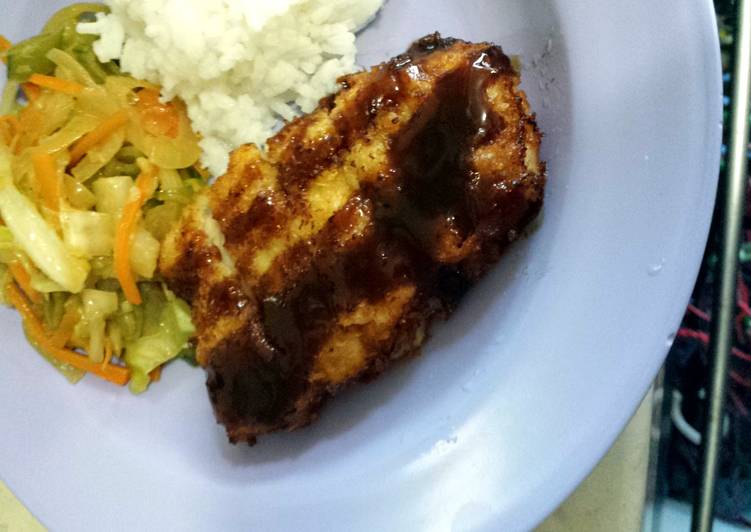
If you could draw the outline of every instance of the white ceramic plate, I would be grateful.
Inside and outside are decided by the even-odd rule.
[[[449,323],[440,326],[421,359],[405,364],[370,386],[353,389],[333,402],[319,422],[305,431],[263,438],[256,448],[231,448],[214,420],[203,387],[203,374],[178,363],[169,368],[161,384],[140,398],[88,378],[72,388],[27,347],[14,312],[0,312],[3,345],[0,360],[0,475],[40,519],[55,530],[523,530],[536,525],[587,474],[619,433],[658,370],[688,298],[703,250],[715,193],[721,131],[721,75],[714,17],[710,0],[603,2],[599,0],[390,0],[378,19],[360,38],[363,63],[374,63],[404,50],[411,40],[434,30],[466,39],[496,41],[523,60],[525,84],[544,133],[550,180],[547,203],[540,228],[513,250]],[[35,33],[60,1],[1,1],[0,31],[15,39]]]

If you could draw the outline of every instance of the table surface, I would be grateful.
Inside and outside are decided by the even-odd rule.
[[[651,391],[642,403],[637,412],[614,445],[597,467],[566,502],[538,528],[537,532],[599,532],[605,530],[624,532],[638,531],[642,529],[650,455],[650,435],[652,416],[653,397]]]

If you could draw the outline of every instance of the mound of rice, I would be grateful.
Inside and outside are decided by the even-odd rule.
[[[165,100],[178,96],[186,102],[194,128],[202,136],[203,164],[216,176],[226,171],[230,151],[250,141],[262,147],[281,120],[290,120],[300,113],[313,110],[321,98],[335,90],[337,77],[355,70],[355,32],[371,20],[382,5],[382,0],[106,0],[111,14],[99,15],[96,22],[79,24],[78,32],[100,35],[93,48],[101,61],[119,60],[123,70],[135,77],[162,85]]]

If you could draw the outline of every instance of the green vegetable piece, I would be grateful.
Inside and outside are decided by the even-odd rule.
[[[113,62],[103,64],[99,62],[93,50],[93,43],[97,40],[97,36],[80,34],[75,30],[83,15],[104,12],[108,12],[108,7],[93,3],[80,3],[63,8],[51,17],[40,34],[17,44],[7,51],[9,81],[25,82],[34,73],[53,75],[56,67],[47,57],[48,52],[54,48],[62,49],[74,57],[90,74],[97,83],[102,83],[108,75],[118,75],[121,69]]]
[[[113,314],[118,310],[118,298],[116,293],[106,291],[91,289],[87,289],[82,292],[81,297],[83,304],[84,316],[90,321],[107,318]]]
[[[8,228],[4,226],[0,226],[0,263],[5,264],[9,264],[18,258],[19,251],[12,234]]]
[[[172,202],[157,206],[146,211],[145,216],[145,227],[158,241],[163,241],[167,234],[179,220],[182,212],[182,205]]]
[[[190,309],[186,303],[167,291],[169,297],[160,308],[158,324],[154,332],[126,345],[125,356],[125,361],[132,372],[130,388],[133,393],[140,393],[146,390],[150,382],[149,373],[165,363],[179,356],[186,348],[191,337],[196,333],[190,317]],[[144,296],[144,306],[148,307],[156,298],[149,302]]]
[[[110,256],[100,256],[90,258],[91,270],[90,277],[96,286],[101,280],[108,279],[115,277],[113,258]],[[109,288],[97,286],[98,289],[108,290]],[[116,281],[118,290],[119,288],[119,282]]]
[[[181,359],[193,367],[198,367],[197,355],[195,347],[191,345],[191,346],[187,347],[181,351],[177,358]]]
[[[18,43],[9,49],[7,53],[8,67],[8,79],[19,82],[25,82],[34,73],[49,75],[53,74],[55,66],[46,56],[51,49],[59,47],[61,43],[61,33],[48,33],[39,35]]]
[[[104,82],[106,77],[112,75],[119,75],[120,71],[118,67],[112,62],[104,63],[100,63],[93,50],[93,44],[98,38],[93,35],[85,35],[77,33],[74,26],[63,31],[61,38],[61,49],[73,56],[89,73],[96,83],[100,84]]]
[[[66,310],[66,305],[69,295],[63,292],[54,292],[49,294],[45,301],[43,308],[43,316],[45,325],[48,330],[55,330],[59,326],[64,314]]]
[[[116,293],[98,290],[87,289],[82,292],[81,297],[83,304],[83,314],[89,326],[89,337],[88,354],[91,359],[97,362],[103,362],[104,358],[106,323],[106,319],[117,311],[118,307],[118,298]]]
[[[119,282],[115,279],[108,278],[106,279],[101,279],[96,281],[95,286],[96,289],[99,290],[111,292],[116,292],[116,293],[120,290],[120,286]]]
[[[0,98],[0,115],[7,115],[14,114],[18,108],[18,94],[20,86],[18,81],[9,80],[4,89]]]
[[[112,159],[101,169],[97,175],[101,177],[128,176],[134,178],[138,176],[140,172],[140,168],[134,163],[128,163],[120,161],[116,159]]]
[[[99,171],[99,177],[129,176],[134,178],[140,173],[140,169],[136,163],[137,159],[145,156],[138,149],[131,145],[124,145],[112,160]]]
[[[71,27],[75,28],[81,16],[87,13],[106,13],[110,11],[105,5],[94,3],[76,3],[61,9],[51,16],[43,28],[42,33],[51,33],[58,32]]]
[[[117,314],[115,318],[115,322],[120,330],[123,339],[127,342],[135,341],[141,334],[143,320],[142,317],[143,315],[140,307],[127,310],[123,309],[121,313]]]

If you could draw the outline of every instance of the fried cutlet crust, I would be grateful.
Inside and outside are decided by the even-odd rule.
[[[208,373],[207,387],[218,419],[226,428],[230,441],[253,443],[260,434],[303,427],[316,418],[324,402],[349,383],[378,376],[394,361],[416,354],[427,338],[431,321],[448,317],[469,288],[499,259],[502,252],[542,207],[546,168],[539,158],[540,135],[512,64],[499,47],[441,38],[437,33],[417,41],[407,53],[368,71],[340,78],[340,92],[323,100],[317,110],[288,124],[269,141],[266,154],[254,146],[244,146],[233,154],[229,169],[185,215],[181,224],[166,240],[160,268],[173,289],[192,303],[197,331],[197,357]]]

